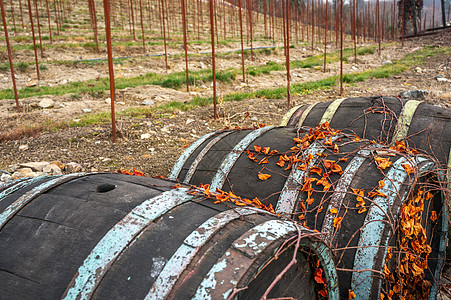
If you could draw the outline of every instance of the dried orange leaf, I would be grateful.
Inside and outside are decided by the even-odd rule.
[[[272,176],[268,174],[258,173],[258,178],[261,180],[266,180],[270,178]]]
[[[298,169],[305,171],[307,170],[307,168],[306,164],[300,164],[298,167]]]
[[[322,205],[319,209],[318,207],[318,213],[322,212],[323,208],[323,207]]]
[[[321,175],[321,168],[317,167],[311,167],[309,170],[310,173],[315,173],[319,175],[320,177]]]
[[[331,170],[332,172],[340,174],[340,175],[344,173],[343,172],[341,166],[337,165],[338,164],[334,164],[333,166],[332,164]]]
[[[310,205],[314,202],[314,198],[310,198],[310,197],[306,199],[306,202]]]
[[[378,183],[378,188],[380,189],[384,187],[385,185],[384,181],[382,180],[381,179]]]
[[[277,155],[278,153],[278,151],[277,150],[273,150],[268,154],[271,155]]]
[[[333,160],[328,160],[324,159],[323,162],[323,163],[325,167],[325,168],[330,169],[331,169],[334,164],[335,166],[335,161]]]
[[[340,158],[339,161],[347,162],[349,158],[348,157],[346,158]]]
[[[387,196],[387,195],[383,193],[378,190],[374,190],[376,191],[369,192],[368,195],[370,197],[378,196],[386,198]]]
[[[333,225],[336,229],[341,222],[342,220],[342,217],[338,217],[334,219],[334,223]]]
[[[350,289],[349,288],[348,300],[353,299],[357,298],[356,297],[356,294]]]
[[[254,145],[254,150],[257,152],[261,152],[261,146]]]
[[[360,214],[368,210],[364,207],[361,207],[363,208],[359,209],[358,213]]]
[[[319,295],[325,298],[327,298],[327,288],[324,288],[318,292]]]
[[[407,174],[410,174],[414,172],[414,171],[411,165],[409,164],[401,164],[402,168],[403,167]]]
[[[269,153],[270,147],[264,147],[262,151],[265,155],[268,155]]]
[[[258,164],[265,164],[269,163],[268,159],[265,157],[261,160],[260,161]]]
[[[334,144],[333,152],[336,153],[338,153],[339,152],[339,148],[337,144]]]
[[[434,223],[437,219],[437,215],[436,211],[432,211],[431,214],[430,218]]]
[[[333,137],[329,137],[324,143],[324,145],[327,145],[332,146],[333,145],[332,138]]]
[[[393,163],[389,161],[390,157],[386,158],[375,156],[374,158],[376,162],[378,170],[379,169],[386,169],[387,167],[391,167]]]
[[[339,212],[338,211],[336,208],[332,208],[330,211],[331,214],[335,214]]]
[[[285,161],[281,160],[280,160],[275,164],[278,165],[280,167],[284,167],[285,163]]]

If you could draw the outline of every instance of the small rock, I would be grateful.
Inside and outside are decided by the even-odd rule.
[[[65,166],[62,162],[58,161],[54,161],[49,164],[52,164],[57,165],[62,171],[65,167]]]
[[[168,127],[169,126],[164,126],[161,130],[161,132],[168,133],[170,133],[170,131]]]
[[[428,94],[429,96],[430,92],[426,90],[409,90],[407,91],[401,92],[399,95],[403,98],[424,99]]]
[[[111,103],[111,98],[107,98],[106,100],[105,98],[105,103],[110,105]]]
[[[81,110],[85,113],[89,113],[93,111],[90,109],[85,108]]]
[[[292,76],[301,78],[304,77],[300,74],[296,73],[292,73]]]
[[[145,101],[141,102],[141,105],[148,105],[146,106],[154,105],[154,101],[150,100],[143,100]]]
[[[37,105],[39,107],[45,109],[52,108],[54,106],[54,102],[53,100],[48,98],[45,98],[41,100]]]
[[[141,139],[148,139],[152,136],[151,135],[150,133],[144,133],[146,134],[141,134]]]
[[[202,62],[200,62],[200,65],[199,65],[201,69],[204,69],[205,68],[205,64]]]
[[[154,151],[155,153],[155,148],[149,148],[148,150],[153,153]]]
[[[448,80],[448,79],[441,75],[439,75],[435,77],[436,80],[440,82],[447,82]]]
[[[383,65],[392,64],[392,61],[388,60],[386,60],[382,62]]]
[[[188,125],[192,123],[192,122],[196,122],[194,121],[196,120],[188,118],[186,121],[186,125]]]
[[[0,182],[10,182],[12,180],[12,176],[8,174],[2,174],[0,177]]]
[[[243,82],[244,83],[240,83],[240,86],[243,87],[247,87],[248,85],[247,84]]]
[[[29,147],[26,143],[25,145],[21,145],[19,146],[19,150],[25,150],[29,149]]]
[[[40,161],[42,162],[32,162],[21,164],[20,163],[19,168],[29,168],[33,171],[35,171],[42,172],[44,168],[45,167],[51,163],[44,161]]]
[[[65,79],[64,79],[60,82],[58,83],[60,84],[66,84],[69,82]]]
[[[64,169],[66,172],[73,173],[82,171],[82,166],[79,164],[75,162],[70,162],[66,164]]]
[[[420,67],[416,67],[415,70],[417,73],[422,73],[422,69]]]
[[[50,164],[45,167],[44,167],[42,171],[47,174],[52,175],[61,175],[62,173],[61,168],[54,164]]]
[[[114,160],[110,158],[104,158],[103,160],[102,158],[102,162],[107,163],[111,162]]]
[[[33,87],[37,86],[37,83],[35,81],[31,81],[27,83],[28,88],[29,87]]]

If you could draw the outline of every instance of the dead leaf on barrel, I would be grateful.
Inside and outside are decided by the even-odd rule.
[[[187,145],[186,143],[183,147],[183,148],[187,148],[190,144],[189,142]]]
[[[331,170],[332,172],[340,174],[340,175],[344,173],[343,172],[341,166],[337,165],[338,164],[334,164],[333,166],[332,164]]]
[[[271,155],[277,155],[278,153],[278,151],[277,150],[273,150],[268,154]]]
[[[326,287],[324,288],[318,292],[319,295],[325,298],[327,298],[327,289]]]
[[[364,207],[358,210],[359,215],[360,214],[368,210]]]
[[[402,168],[403,167],[407,174],[410,174],[414,172],[414,171],[411,165],[409,164],[401,164]]]
[[[378,190],[374,190],[376,191],[369,192],[368,195],[370,197],[378,196],[386,198],[387,196],[387,195],[383,193]]]
[[[334,164],[335,166],[335,161],[333,160],[328,160],[324,159],[323,162],[325,168],[327,169],[331,169]]]
[[[381,179],[378,183],[378,188],[380,189],[384,187],[385,185],[384,181],[382,180]]]
[[[264,147],[262,151],[262,154],[263,152],[266,156],[267,155],[269,154],[270,147]]]
[[[434,223],[437,219],[437,215],[436,211],[432,211],[431,214],[430,218]]]
[[[261,160],[260,161],[258,164],[265,164],[269,163],[268,159],[265,157]]]
[[[266,180],[270,178],[272,176],[268,174],[258,173],[258,178],[263,181],[264,180]]]
[[[316,282],[320,284],[324,284],[325,283],[322,275],[323,271],[321,268],[316,268],[314,274],[314,278]]]
[[[349,288],[348,300],[353,299],[357,298],[356,297],[356,294],[351,290]]]
[[[333,137],[329,137],[324,143],[324,145],[327,145],[332,146],[333,145],[332,138]]]
[[[334,223],[333,225],[336,229],[341,222],[342,220],[342,217],[338,217],[334,219]]]
[[[376,162],[378,170],[379,169],[386,169],[387,167],[391,167],[393,163],[389,161],[389,157],[387,158],[386,158],[375,156],[374,158]]]
[[[253,154],[254,153],[249,153],[247,157],[251,160],[255,162],[259,161],[258,160]]]
[[[330,211],[331,214],[335,214],[339,212],[338,211],[336,208],[332,208]]]
[[[209,189],[210,189],[210,185],[209,184],[205,184],[207,185],[204,185],[204,194],[208,196],[210,194]]]
[[[317,167],[313,167],[309,169],[310,174],[311,173],[315,173],[319,175],[320,177],[321,175],[321,168]]]
[[[254,150],[257,152],[261,152],[261,146],[254,145]]]

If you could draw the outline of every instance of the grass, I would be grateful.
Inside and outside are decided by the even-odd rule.
[[[412,66],[421,64],[425,61],[427,57],[432,57],[438,55],[451,55],[451,47],[438,47],[428,46],[407,55],[402,59],[375,69],[353,74],[344,74],[343,81],[348,84],[364,81],[373,78],[387,78],[391,76],[400,74]],[[174,101],[152,108],[132,108],[116,114],[118,119],[124,116],[135,118],[145,116],[150,116],[156,112],[171,112],[179,110],[186,111],[191,110],[195,108],[209,105],[213,103],[212,97],[194,97],[192,100],[184,102]],[[155,81],[159,81],[161,85],[165,84],[173,86],[179,84],[183,81],[181,77],[185,76],[183,71],[169,76],[150,74],[134,78],[124,79],[117,86],[118,89],[133,86],[143,85],[143,82]],[[287,92],[285,87],[274,89],[264,89],[252,92],[242,93],[233,93],[225,95],[220,101],[224,102],[233,101],[240,101],[252,98],[281,99],[286,97]],[[292,85],[290,91],[292,95],[306,94],[321,89],[329,89],[340,84],[337,75],[319,80]],[[110,122],[110,115],[107,111],[102,113],[84,115],[78,122],[70,121],[66,126],[77,127],[108,123]],[[108,88],[107,78],[96,82],[95,86],[91,87],[90,93],[100,93]],[[233,71],[228,70],[222,74],[218,73],[217,77],[223,80],[230,80],[234,75]],[[60,87],[55,87],[52,89],[58,89],[61,94],[65,94],[73,92],[77,95],[81,91],[71,91],[67,85]],[[208,77],[208,71],[199,71],[190,81],[196,78],[203,78],[199,75],[207,75],[204,79]],[[80,82],[70,83],[71,89],[76,89]],[[276,68],[277,64],[268,63],[267,68]],[[29,129],[30,134],[34,134],[37,129]],[[259,69],[259,72],[264,72],[265,69]],[[30,88],[25,88],[31,91],[35,89]],[[0,140],[5,138],[0,135]],[[83,86],[77,88],[83,90]],[[370,48],[364,51],[371,51]],[[163,78],[166,80],[160,81]]]

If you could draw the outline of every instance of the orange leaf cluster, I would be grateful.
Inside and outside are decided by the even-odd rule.
[[[360,208],[358,211],[359,215],[367,210],[365,206],[365,202],[363,198],[364,196],[364,190],[360,189],[356,189],[352,188],[350,189],[354,192],[353,193],[357,195],[357,201],[356,206],[357,208],[361,207]]]
[[[272,176],[268,174],[264,174],[260,172],[258,174],[258,178],[263,181],[264,180],[266,180],[270,178]]]
[[[386,169],[387,167],[391,167],[393,164],[393,162],[390,162],[389,159],[390,159],[388,156],[388,158],[376,156],[374,158],[376,162],[377,166],[377,168],[383,170],[381,169]]]
[[[134,168],[133,167],[133,171],[132,172],[126,171],[128,170],[122,169],[121,169],[116,172],[120,174],[129,175],[145,177],[145,174],[143,172],[139,171]]]
[[[428,257],[432,251],[431,246],[427,244],[427,239],[426,230],[423,226],[422,221],[422,216],[424,209],[424,199],[429,199],[433,197],[431,193],[419,190],[416,195],[412,197],[402,206],[399,221],[400,234],[399,239],[400,254],[395,260],[395,272],[391,272],[388,267],[392,254],[392,248],[388,249],[386,261],[384,268],[385,279],[392,285],[392,289],[386,295],[390,300],[395,293],[399,298],[406,299],[412,299],[427,298],[431,285],[429,281],[425,279],[425,270],[427,266]],[[430,218],[434,215],[435,211],[433,211]]]
[[[323,286],[323,287],[318,293],[318,295],[324,298],[327,298],[327,281],[325,277],[324,278],[324,273],[323,269],[322,269],[319,264],[320,262],[318,259],[316,270],[315,268],[314,274],[314,278],[315,282]]]
[[[201,195],[208,199],[212,199],[214,204],[217,204],[225,202],[231,202],[238,206],[249,206],[261,209],[269,212],[275,214],[274,208],[271,203],[267,206],[262,203],[258,198],[251,199],[242,198],[236,195],[231,192],[226,192],[216,188],[216,191],[210,191],[210,184],[201,184],[198,186],[191,186],[187,193],[187,194],[192,195]]]

